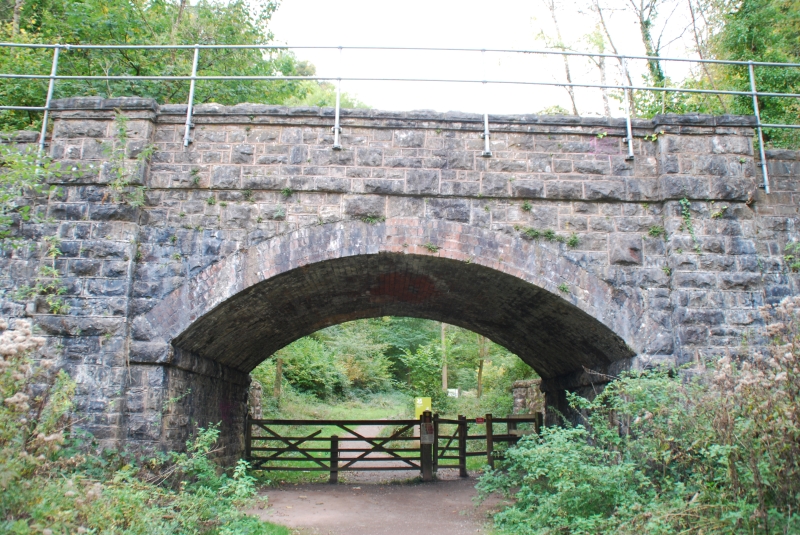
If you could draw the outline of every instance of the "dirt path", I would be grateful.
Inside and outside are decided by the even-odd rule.
[[[404,471],[366,471],[340,472],[338,485],[322,484],[308,484],[286,485],[263,492],[269,496],[266,509],[255,509],[247,512],[266,520],[287,526],[304,535],[431,535],[453,535],[485,533],[492,512],[496,511],[501,500],[494,497],[477,506],[472,501],[477,496],[474,477],[460,478],[457,469],[439,469],[436,482],[420,483],[418,470]],[[356,458],[361,453],[346,451],[350,449],[369,447],[367,441],[342,442],[339,458],[343,460]],[[377,437],[383,425],[359,426],[355,431],[366,437]],[[389,455],[375,453],[370,458],[387,458],[379,465],[404,466],[403,461],[392,461]],[[379,463],[357,462],[354,467],[373,466]]]
[[[268,490],[268,508],[247,511],[265,520],[293,528],[303,535],[431,535],[456,535],[485,533],[489,519],[488,514],[497,507],[500,500],[493,498],[476,507],[472,500],[476,495],[474,478],[467,478],[426,483],[376,484],[371,483],[330,485],[326,484],[299,485]]]

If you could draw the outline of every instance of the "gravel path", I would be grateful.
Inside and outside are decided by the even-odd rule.
[[[472,501],[476,495],[474,478],[467,478],[424,483],[377,484],[371,483],[330,485],[326,484],[295,485],[268,490],[268,508],[247,511],[265,520],[293,528],[303,535],[379,535],[454,535],[486,533],[486,527],[490,522],[489,514],[498,507],[499,500],[494,497],[477,507]]]

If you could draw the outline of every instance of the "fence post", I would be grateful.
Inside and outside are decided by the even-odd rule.
[[[252,438],[251,425],[251,419],[248,413],[245,420],[245,460],[250,462],[252,456],[251,447]]]
[[[536,417],[534,425],[535,434],[540,435],[542,427],[543,427],[544,419],[544,414],[540,412],[536,413]]]
[[[329,483],[334,484],[338,483],[338,469],[339,447],[339,437],[335,435],[331,436],[330,459],[330,474]]]
[[[458,415],[459,437],[459,473],[460,477],[468,477],[466,464],[467,442],[467,434],[468,430],[467,426],[466,417],[462,415]]]
[[[512,431],[517,431],[517,422],[514,420],[510,419],[513,416],[509,415],[509,421],[508,419],[507,422],[507,434],[510,435],[514,435],[517,437],[512,441],[515,443],[519,441],[519,435],[515,435]]]
[[[492,414],[486,414],[485,417],[487,449],[487,463],[492,469],[494,468],[493,449],[493,437]]]
[[[432,444],[423,444],[423,434],[425,424],[431,423],[432,419],[430,411],[425,411],[420,417],[420,461],[423,481],[432,481],[433,477],[432,466],[433,462],[432,455]]]
[[[438,448],[439,442],[439,417],[438,413],[433,415],[433,428],[434,434],[432,456],[432,461],[433,471],[436,472],[438,471],[438,466],[439,452]]]

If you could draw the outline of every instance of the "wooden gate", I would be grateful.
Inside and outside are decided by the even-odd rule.
[[[510,416],[503,418],[493,418],[490,413],[481,418],[443,419],[426,411],[419,420],[305,420],[247,419],[244,455],[253,469],[268,471],[312,471],[329,472],[332,484],[338,481],[338,473],[344,471],[386,471],[403,470],[420,471],[423,480],[430,480],[438,468],[458,468],[462,477],[467,477],[467,457],[484,456],[492,468],[499,455],[495,448],[498,443],[514,444],[524,434],[538,433],[542,424],[543,414]],[[432,444],[420,443],[420,426],[425,424],[434,426]],[[496,424],[502,424],[506,427],[504,435],[495,433]],[[380,432],[364,431],[364,426],[375,426]],[[520,430],[519,424],[527,424],[534,429]]]

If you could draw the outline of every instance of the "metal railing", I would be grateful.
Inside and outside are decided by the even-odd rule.
[[[303,80],[336,82],[336,99],[333,131],[334,137],[333,150],[341,150],[340,135],[341,81],[424,82],[471,84],[482,84],[485,89],[489,84],[620,90],[624,93],[622,100],[626,120],[628,159],[634,158],[632,123],[631,96],[633,91],[741,96],[751,97],[759,148],[760,161],[766,194],[770,192],[763,132],[764,128],[799,129],[800,124],[775,124],[762,122],[758,97],[800,98],[800,94],[758,91],[756,86],[755,67],[800,68],[800,63],[787,63],[660,57],[552,50],[495,49],[424,47],[246,45],[76,45],[0,43],[0,48],[53,49],[53,54],[50,74],[28,74],[0,73],[0,79],[49,80],[47,95],[43,106],[11,106],[0,103],[0,110],[41,111],[43,116],[39,145],[40,152],[44,150],[49,117],[56,82],[60,80],[141,81],[189,81],[189,90],[183,143],[185,147],[191,143],[192,115],[197,81],[280,81]],[[484,75],[481,79],[462,78],[436,78],[366,77],[342,76],[341,56],[344,50],[448,52],[481,53]],[[339,51],[338,75],[333,77],[268,75],[197,75],[201,50],[247,50],[278,51],[310,49]],[[566,83],[555,81],[486,79],[486,53],[504,53],[549,56],[576,56],[588,58],[610,58],[618,61],[624,84]],[[72,50],[193,50],[192,71],[187,75],[58,75],[59,55]],[[627,62],[631,60],[747,66],[750,91],[638,85],[632,84]],[[484,88],[483,136],[484,140],[483,156],[491,158],[488,99]]]

